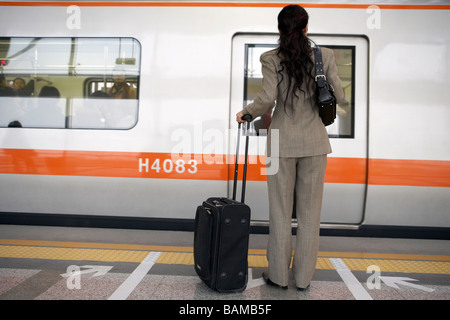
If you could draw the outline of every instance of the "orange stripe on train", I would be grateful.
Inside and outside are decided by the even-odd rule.
[[[281,8],[292,3],[269,3],[247,2],[174,2],[130,1],[76,1],[72,2],[56,1],[31,1],[27,2],[7,1],[0,1],[0,6],[51,6],[56,7],[76,5],[82,7],[254,7],[269,8],[267,7]],[[403,10],[450,10],[450,5],[441,5],[427,4],[421,5],[397,4],[376,4],[380,9]],[[337,3],[333,4],[321,3],[298,3],[306,8],[342,9],[366,9],[372,4],[341,4]]]
[[[0,174],[64,175],[69,176],[115,177],[134,178],[173,179],[216,180],[232,180],[234,171],[234,155],[204,155],[200,154],[178,155],[167,153],[112,152],[92,151],[50,150],[15,149],[0,149]],[[339,183],[381,185],[427,186],[434,187],[450,187],[450,161],[377,159],[329,157],[325,182],[330,183]],[[248,181],[265,181],[266,177],[262,172],[265,168],[266,157],[253,155],[249,157],[249,161],[247,177]],[[243,167],[241,163],[239,171],[241,180]],[[244,162],[241,155],[240,163]]]

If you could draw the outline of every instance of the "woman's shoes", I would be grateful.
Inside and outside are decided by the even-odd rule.
[[[277,287],[281,288],[285,290],[288,289],[288,286],[281,286],[271,281],[269,277],[264,273],[262,275],[263,279],[266,283],[266,284]],[[297,290],[300,291],[304,291],[309,289],[310,285],[306,286],[308,287],[303,288],[297,287]]]
[[[298,291],[304,291],[309,289],[310,285],[309,285],[305,288],[303,288],[297,287]]]
[[[281,288],[285,290],[288,289],[288,286],[281,286],[271,281],[269,277],[264,273],[262,275],[263,279],[266,283],[266,284],[277,287]]]

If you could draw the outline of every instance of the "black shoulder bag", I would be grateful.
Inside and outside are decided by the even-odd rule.
[[[323,70],[322,54],[319,47],[315,47],[314,50],[315,59],[316,75],[315,79],[316,85],[316,94],[319,110],[319,114],[321,118],[324,125],[327,126],[334,123],[336,116],[336,99],[334,95],[334,90],[332,86],[327,82]]]

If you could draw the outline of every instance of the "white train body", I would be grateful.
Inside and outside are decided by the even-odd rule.
[[[29,217],[52,213],[57,220],[66,216],[99,217],[131,220],[192,221],[197,205],[210,196],[229,196],[231,191],[236,131],[235,115],[251,97],[252,81],[258,81],[258,58],[260,53],[276,45],[278,39],[276,19],[283,3],[262,0],[258,2],[158,2],[76,2],[0,2],[0,59],[5,60],[3,69],[8,87],[17,76],[34,81],[35,95],[24,97],[28,110],[48,101],[36,95],[43,85],[50,84],[58,89],[61,95],[58,105],[65,117],[55,126],[39,122],[44,115],[35,117],[21,128],[7,127],[14,119],[4,109],[20,97],[0,97],[0,215]],[[329,155],[322,218],[323,225],[336,227],[389,226],[450,228],[450,62],[449,50],[450,10],[448,2],[418,5],[416,1],[401,1],[393,5],[303,3],[310,16],[309,35],[316,43],[336,49],[349,105],[342,107],[337,123],[329,128],[333,153]],[[81,118],[82,111],[90,110],[87,83],[101,89],[120,64],[128,73],[130,84],[137,92],[136,99],[123,100],[115,113],[123,122],[110,125],[107,116],[90,114],[88,120]],[[267,191],[265,177],[261,172],[265,162],[265,136],[250,137],[250,162],[246,201],[251,206],[253,224],[266,223],[268,219]],[[56,57],[66,41],[71,49],[64,52],[64,66]],[[26,56],[31,60],[26,68],[18,62]],[[104,65],[96,63],[104,54]]]

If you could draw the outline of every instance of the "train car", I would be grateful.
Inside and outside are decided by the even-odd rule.
[[[235,115],[259,90],[262,76],[259,55],[277,46],[278,34],[276,19],[285,2],[277,1],[46,1],[0,2],[0,223],[192,230],[195,208],[208,196],[230,196],[237,134]],[[339,234],[449,238],[450,230],[450,92],[450,59],[449,54],[450,6],[447,1],[398,1],[371,3],[344,1],[303,1],[310,16],[308,35],[317,45],[333,48],[345,94],[345,102],[338,106],[338,119],[328,129],[333,151],[328,158],[322,217],[322,234]],[[251,206],[253,232],[267,231],[268,213],[266,177],[277,169],[276,159],[265,158],[266,130],[271,118],[269,114],[254,121],[251,131],[246,202]]]

